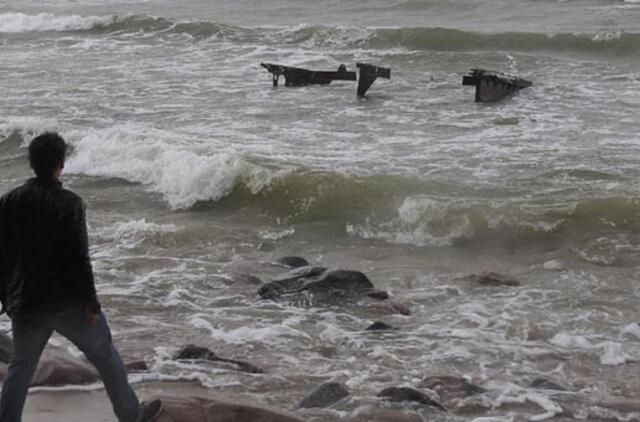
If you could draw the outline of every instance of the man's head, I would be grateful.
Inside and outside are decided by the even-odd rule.
[[[38,178],[45,179],[57,178],[64,165],[66,150],[66,144],[63,138],[55,132],[46,132],[32,139],[28,149],[30,165]]]

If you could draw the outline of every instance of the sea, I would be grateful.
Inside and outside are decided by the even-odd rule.
[[[638,399],[640,379],[640,0],[63,0],[1,0],[0,5],[0,194],[31,177],[26,154],[27,142],[43,131],[57,131],[71,144],[62,181],[85,199],[97,290],[121,353],[146,359],[151,371],[131,377],[135,384],[151,381],[195,381],[212,390],[292,412],[309,421],[339,421],[368,409],[408,409],[428,421],[639,420],[640,406],[604,407],[604,400]],[[316,266],[360,271],[411,309],[411,316],[389,315],[362,305],[305,307],[259,299],[258,286],[288,271],[274,263],[282,256],[301,256]],[[376,396],[382,389],[400,386],[418,388],[425,376],[458,376],[485,388],[479,407],[445,413],[414,403],[387,403]],[[262,62],[319,70],[356,69],[356,62],[391,68],[391,79],[377,79],[364,98],[357,98],[355,81],[335,81],[327,86],[275,87]],[[529,80],[534,84],[495,104],[474,103],[474,88],[461,83],[472,68],[497,70]],[[266,375],[246,374],[212,363],[172,360],[173,353],[189,343],[207,347],[224,357],[247,361],[265,370]],[[342,382],[352,395],[327,409],[297,409],[298,402],[321,382]],[[463,277],[492,270],[518,279],[520,286],[480,286]],[[364,330],[374,321],[384,321],[398,330],[374,334]],[[541,377],[566,390],[531,387]],[[79,354],[66,340],[56,336],[50,342]],[[7,332],[11,323],[4,315],[0,327]]]

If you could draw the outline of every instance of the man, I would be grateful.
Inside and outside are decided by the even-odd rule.
[[[141,406],[127,379],[127,373],[119,353],[112,344],[111,334],[96,294],[88,247],[84,205],[79,196],[63,188],[59,179],[64,166],[66,143],[57,133],[45,133],[32,140],[28,148],[30,165],[37,176],[0,198],[0,301],[11,319],[13,338],[13,354],[4,383],[0,403],[0,422],[20,422],[29,386],[44,348],[53,332],[57,331],[75,344],[95,366],[102,379],[119,422],[146,422],[154,420],[161,412],[161,403],[157,400]]]

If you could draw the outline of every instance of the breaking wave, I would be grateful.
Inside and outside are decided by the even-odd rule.
[[[398,47],[419,50],[436,50],[440,51],[490,49],[525,51],[547,50],[556,51],[570,51],[586,53],[604,53],[622,55],[637,54],[640,50],[640,34],[621,32],[613,32],[593,34],[585,33],[581,34],[567,33],[551,34],[515,32],[509,33],[485,34],[452,29],[438,28],[393,28],[393,29],[377,29],[369,41],[370,46],[379,48]]]
[[[618,55],[634,55],[640,53],[640,34],[621,31],[598,33],[563,33],[551,34],[518,32],[496,33],[481,33],[454,29],[413,27],[409,28],[389,28],[301,25],[285,27],[245,28],[207,21],[178,21],[166,18],[147,15],[110,16],[81,16],[75,15],[61,16],[45,13],[34,15],[19,13],[0,14],[0,32],[10,33],[48,31],[87,31],[98,33],[182,34],[198,39],[216,37],[243,42],[257,42],[276,45],[301,45],[311,47],[369,48],[374,49],[402,48],[411,50],[462,51],[466,50],[493,49],[524,51],[534,51],[541,50]]]
[[[549,198],[546,206],[523,199],[476,198],[455,194],[465,190],[454,182],[443,182],[408,176],[384,174],[366,176],[289,167],[272,163],[262,163],[242,154],[222,151],[212,154],[199,153],[174,134],[140,125],[128,124],[86,132],[70,132],[67,138],[74,147],[65,167],[67,173],[126,180],[143,186],[146,190],[161,195],[171,209],[204,208],[212,207],[223,211],[252,210],[260,215],[267,215],[290,227],[300,224],[323,222],[350,236],[390,243],[438,247],[493,244],[514,249],[539,245],[548,248],[562,245],[569,248],[578,258],[599,265],[624,265],[640,258],[640,200],[624,196],[581,199]],[[26,146],[17,131],[7,135],[16,139],[16,145]],[[28,123],[38,127],[48,122],[33,121]]]
[[[29,15],[22,13],[5,13],[0,15],[0,33],[42,32],[47,31],[70,31],[89,30],[96,27],[112,25],[116,20],[116,16],[85,16],[73,15],[59,16],[48,13],[42,13],[35,15]]]
[[[47,32],[69,32],[86,31],[94,33],[157,33],[184,34],[199,38],[206,38],[216,36],[226,36],[230,37],[239,36],[248,31],[238,27],[210,22],[192,21],[179,22],[164,18],[146,15],[135,15],[119,16],[115,15],[95,16],[63,15],[56,15],[48,13],[43,13],[35,15],[29,15],[22,13],[6,13],[0,15],[0,33]]]
[[[257,192],[270,183],[271,178],[276,177],[278,172],[248,162],[237,155],[223,152],[211,155],[200,155],[185,148],[181,149],[173,135],[166,132],[132,124],[128,124],[90,132],[86,134],[70,134],[69,138],[74,145],[74,152],[65,167],[68,173],[121,179],[142,184],[152,191],[160,193],[173,209],[188,208],[201,201],[215,201],[227,195],[237,184],[241,183],[252,192]]]

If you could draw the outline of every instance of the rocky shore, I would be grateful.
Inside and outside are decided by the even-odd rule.
[[[470,378],[462,374],[426,374],[422,380],[412,385],[389,385],[374,396],[363,398],[362,393],[349,389],[349,383],[328,379],[305,393],[294,408],[278,409],[256,402],[250,394],[207,388],[192,382],[154,380],[144,355],[124,358],[130,373],[141,374],[135,388],[143,399],[161,398],[166,406],[159,422],[236,422],[357,421],[414,422],[460,417],[480,421],[489,421],[500,415],[509,415],[510,420],[606,420],[607,412],[630,415],[640,413],[640,401],[635,398],[619,397],[593,397],[583,391],[575,391],[551,378],[512,380],[512,395],[507,397],[495,387],[495,380]],[[362,272],[313,266],[301,257],[285,257],[276,262],[286,270],[283,274],[263,283],[258,276],[251,276],[256,282],[256,295],[262,299],[304,307],[343,307],[347,310],[354,306],[371,307],[379,311],[380,319],[361,329],[368,333],[385,332],[402,333],[400,329],[383,322],[384,316],[390,314],[411,315],[409,307],[394,300],[388,292],[378,289]],[[109,402],[100,386],[100,380],[94,369],[86,362],[50,345],[45,352],[34,378],[25,413],[25,421],[113,421]],[[253,363],[238,360],[231,356],[221,356],[213,350],[200,345],[187,344],[169,358],[175,361],[209,362],[229,371],[243,372],[258,377],[274,376]],[[459,283],[472,283],[489,288],[518,288],[520,282],[513,277],[493,272],[483,272],[458,279]],[[5,334],[0,334],[0,378],[4,377],[11,352],[11,338]],[[352,399],[357,405],[347,412],[339,410]],[[279,391],[263,391],[268,395],[277,396]],[[546,399],[551,394],[553,403]],[[380,336],[380,344],[386,339]]]

